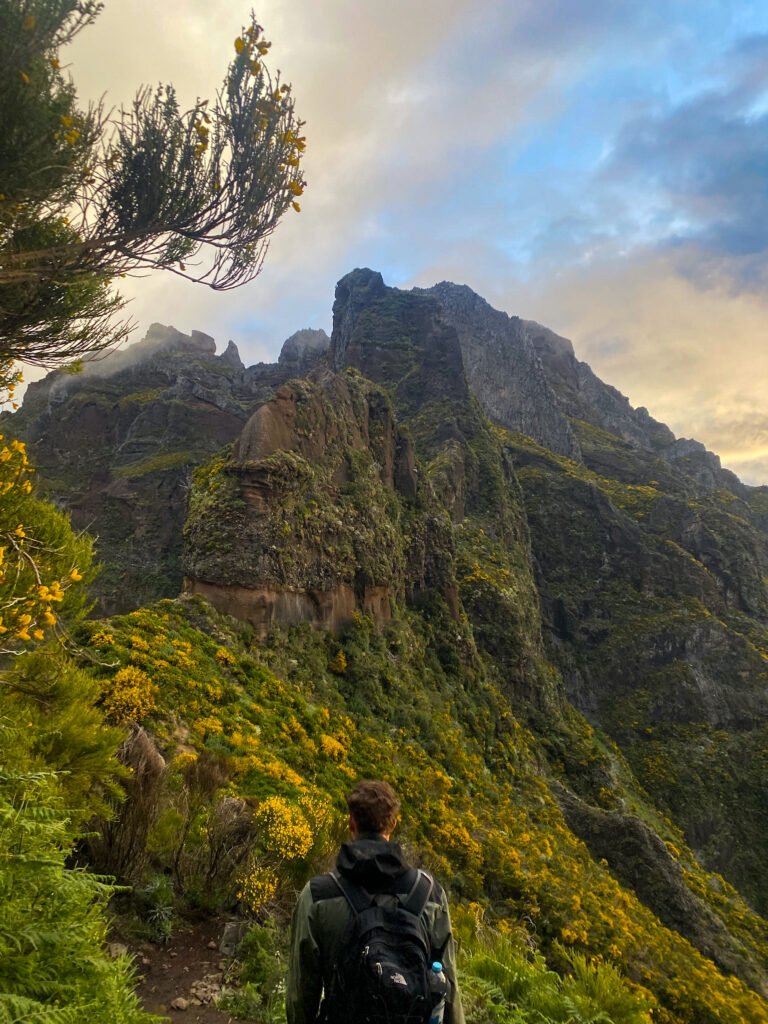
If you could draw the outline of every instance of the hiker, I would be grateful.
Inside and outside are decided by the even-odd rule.
[[[288,1024],[384,1024],[388,1021],[404,1024],[465,1024],[456,977],[454,944],[446,896],[441,886],[426,873],[407,864],[400,847],[389,839],[398,821],[400,803],[392,787],[384,781],[360,781],[347,797],[351,841],[342,844],[334,871],[311,879],[301,893],[293,916],[286,996]]]

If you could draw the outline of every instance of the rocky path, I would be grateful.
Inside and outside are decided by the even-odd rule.
[[[183,1024],[230,1024],[235,1020],[228,1014],[218,1009],[214,1004],[224,982],[227,961],[218,948],[222,926],[220,921],[208,921],[180,930],[166,946],[158,946],[147,943],[133,943],[128,946],[128,952],[134,955],[139,979],[137,990],[146,1010]]]

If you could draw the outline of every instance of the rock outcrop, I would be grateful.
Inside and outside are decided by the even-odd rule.
[[[314,368],[322,363],[328,351],[330,344],[330,338],[324,330],[304,329],[294,333],[284,343],[278,360],[279,364],[289,370],[292,376],[302,377],[308,375]]]
[[[102,614],[128,610],[164,596],[176,596],[181,585],[181,538],[193,468],[237,437],[252,410],[298,369],[290,360],[245,369],[233,341],[217,356],[214,339],[198,330],[186,335],[172,327],[153,324],[141,342],[89,363],[77,376],[58,371],[29,386],[21,411],[15,417],[14,430],[26,440],[46,493],[71,513],[75,527],[95,533],[104,568],[94,587]]]
[[[389,620],[392,606],[432,588],[454,604],[453,554],[449,523],[419,479],[411,441],[397,426],[387,395],[358,375],[321,371],[309,380],[286,383],[250,417],[227,459],[217,460],[198,471],[185,529],[185,589],[204,596],[220,610],[252,623],[261,633],[276,625],[305,623],[340,634],[356,612],[370,615],[380,628]],[[401,522],[406,513],[411,521],[406,529]]]

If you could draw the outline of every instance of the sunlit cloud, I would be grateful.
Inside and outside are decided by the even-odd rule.
[[[373,266],[397,286],[428,285],[445,278],[468,284],[500,309],[542,322],[573,338],[579,357],[681,435],[698,437],[748,480],[768,480],[762,410],[766,408],[765,274],[768,204],[768,9],[756,3],[604,0],[523,0],[509,5],[490,0],[395,0],[388,4],[265,0],[256,11],[274,45],[269,60],[293,83],[298,112],[306,119],[308,188],[300,214],[284,218],[272,241],[264,271],[255,283],[221,295],[160,275],[125,282],[140,337],[153,320],[236,340],[246,361],[274,358],[284,338],[301,326],[329,327],[335,281],[354,266]],[[225,0],[135,0],[130,5],[113,0],[69,52],[81,96],[127,104],[140,83],[174,82],[185,104],[214,91],[232,54],[232,42],[248,12]]]

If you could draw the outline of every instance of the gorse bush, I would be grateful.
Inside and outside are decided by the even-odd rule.
[[[283,798],[275,796],[267,799],[260,805],[256,814],[256,825],[263,832],[266,849],[282,860],[291,860],[306,856],[312,846],[313,839],[311,830],[303,814],[299,808],[292,806]]]
[[[133,665],[128,665],[118,671],[105,686],[103,705],[107,717],[118,723],[140,722],[151,714],[155,707],[156,686],[145,672]]]
[[[239,886],[237,892],[238,899],[254,914],[259,914],[268,908],[276,893],[280,882],[278,875],[271,867],[257,866],[252,868],[239,879]]]
[[[0,654],[19,654],[38,646],[55,635],[61,637],[64,620],[71,622],[82,612],[85,600],[85,589],[76,585],[88,576],[92,559],[92,539],[74,534],[68,517],[46,502],[36,499],[33,494],[32,469],[23,443],[0,432]],[[0,401],[4,398],[0,385]]]

